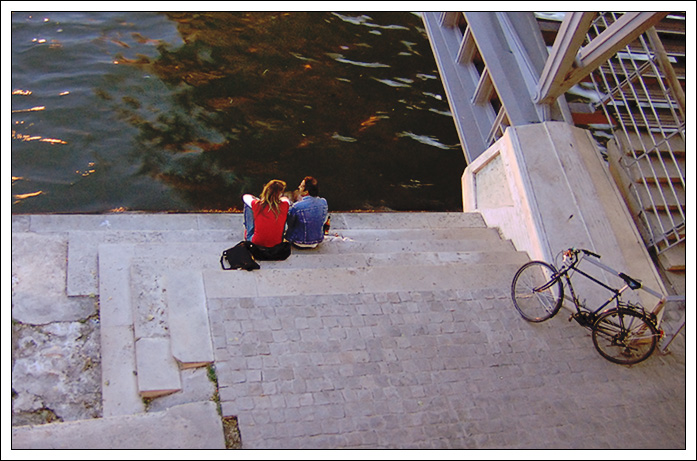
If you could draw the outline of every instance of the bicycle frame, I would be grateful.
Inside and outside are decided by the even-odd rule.
[[[576,309],[569,318],[592,332],[593,343],[598,352],[609,361],[620,364],[631,365],[647,359],[653,352],[664,333],[658,326],[657,314],[663,307],[667,298],[655,291],[645,287],[640,281],[598,262],[600,256],[588,250],[569,248],[563,252],[564,259],[558,269],[553,265],[544,261],[531,261],[525,264],[516,272],[511,285],[511,293],[514,306],[524,319],[530,322],[539,323],[554,317],[559,311],[565,299],[572,301]],[[603,302],[602,294],[581,300],[571,279],[574,272],[609,291],[612,295]],[[651,313],[633,298],[622,301],[621,296],[629,289],[634,290],[642,289],[660,300]],[[583,261],[587,261],[601,269],[620,278],[625,284],[618,288],[613,287],[594,271],[578,268]],[[583,290],[596,292],[593,288],[588,289],[584,282]],[[587,303],[600,306],[588,309]],[[569,289],[565,293],[564,284]]]
[[[564,253],[565,258],[573,259],[568,265],[562,265],[562,268],[546,287],[549,286],[557,280],[564,277],[571,294],[571,299],[576,309],[577,313],[586,312],[596,315],[614,301],[617,308],[620,308],[620,296],[628,289],[643,289],[657,298],[661,300],[651,314],[655,315],[662,309],[665,299],[662,295],[649,288],[642,285],[639,281],[635,280],[623,273],[616,271],[597,260],[600,256],[586,250],[578,250],[574,251],[570,249]],[[578,298],[575,291],[569,273],[572,271],[576,272],[613,293],[612,296],[595,310],[591,310],[584,306]],[[577,267],[584,260],[610,273],[619,277],[626,282],[620,289],[613,288],[587,273]],[[578,257],[578,252],[582,252],[582,256]]]

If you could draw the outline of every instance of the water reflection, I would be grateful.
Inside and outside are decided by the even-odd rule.
[[[294,186],[307,174],[319,177],[322,196],[326,196],[332,209],[456,210],[461,208],[460,177],[465,163],[420,18],[410,13],[359,14],[308,12],[280,13],[177,13],[165,15],[175,23],[182,42],[175,46],[144,29],[127,35],[106,30],[96,41],[108,50],[111,68],[93,92],[100,106],[135,130],[121,134],[136,176],[168,186],[181,200],[163,200],[168,209],[195,210],[237,210],[241,193],[258,193],[269,179],[280,178]],[[120,160],[94,156],[84,159],[75,172],[98,171],[77,181],[88,181]],[[130,208],[147,208],[133,198],[127,202]],[[113,209],[125,204],[121,200],[104,205]],[[94,142],[100,142],[98,133],[90,133]]]

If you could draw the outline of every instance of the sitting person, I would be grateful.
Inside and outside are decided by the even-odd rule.
[[[287,184],[280,180],[272,180],[264,186],[260,199],[248,193],[243,195],[244,211],[245,240],[249,240],[256,245],[264,247],[273,247],[283,242],[284,231],[290,205],[290,200],[283,196]]]
[[[308,176],[303,179],[298,189],[294,194],[294,202],[290,208],[287,221],[288,227],[285,238],[298,248],[315,248],[324,240],[324,225],[328,217],[328,205],[326,199],[322,198],[318,196],[318,184],[316,179],[310,176]]]

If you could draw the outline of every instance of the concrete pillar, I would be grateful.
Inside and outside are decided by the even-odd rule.
[[[512,241],[518,250],[526,251],[532,259],[540,259],[554,263],[559,252],[570,247],[585,248],[600,254],[602,263],[642,281],[648,287],[665,295],[665,289],[627,208],[589,132],[562,122],[547,122],[508,128],[505,135],[468,166],[463,176],[463,208],[465,212],[479,211],[490,227],[498,227],[504,236]],[[577,276],[573,280],[581,298],[587,300],[589,308],[600,305],[611,293]],[[585,262],[583,268],[611,286],[619,287],[624,284],[620,279]],[[623,299],[641,303],[648,310],[652,310],[658,300],[644,291],[627,294]]]

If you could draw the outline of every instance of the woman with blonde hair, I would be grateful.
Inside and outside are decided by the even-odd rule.
[[[283,196],[286,186],[285,182],[277,179],[269,181],[264,187],[260,198],[247,194],[243,195],[244,209],[245,240],[249,240],[257,246],[272,247],[280,244],[283,240],[284,232],[290,201]]]

